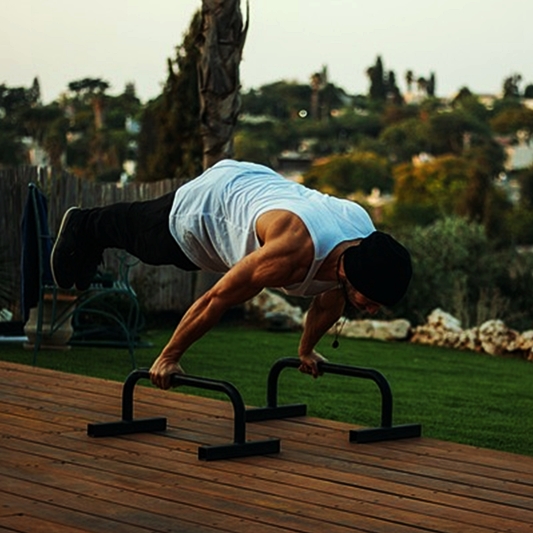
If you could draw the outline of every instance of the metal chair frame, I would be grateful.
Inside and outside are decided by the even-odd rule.
[[[129,352],[132,368],[136,367],[134,351],[136,339],[142,320],[142,316],[137,296],[129,283],[128,276],[132,264],[122,260],[119,279],[113,281],[112,285],[108,287],[98,284],[92,284],[86,291],[80,292],[75,290],[63,291],[54,284],[45,279],[45,261],[50,261],[45,244],[54,241],[47,227],[43,227],[39,213],[41,209],[38,199],[38,194],[43,194],[35,183],[29,183],[29,198],[34,214],[37,235],[39,288],[37,307],[36,334],[34,349],[33,364],[37,364],[37,355],[41,347],[44,335],[44,312],[45,300],[52,300],[50,323],[45,334],[51,335],[59,329],[70,319],[75,323],[82,313],[106,320],[114,324],[124,337],[124,341],[120,343],[106,341],[105,345],[118,344],[126,346]],[[75,296],[74,306],[62,312],[58,311],[58,302],[64,294]],[[108,304],[110,297],[119,297],[124,301],[127,311],[124,315],[116,306]],[[85,341],[72,341],[77,344],[85,344]],[[44,213],[44,220],[47,220],[47,213]]]

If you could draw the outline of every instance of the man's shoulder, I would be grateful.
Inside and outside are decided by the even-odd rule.
[[[295,213],[287,209],[270,209],[261,214],[257,220],[256,227],[256,231],[259,238],[263,243],[269,240],[281,238],[289,244],[294,243],[296,246],[305,244],[306,239],[311,240],[307,227],[301,218]]]

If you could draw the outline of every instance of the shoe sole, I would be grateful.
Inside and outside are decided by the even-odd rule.
[[[65,289],[71,289],[74,285],[74,278],[70,286],[63,286],[59,284],[56,275],[54,267],[54,260],[55,254],[63,232],[73,211],[80,208],[76,206],[71,206],[64,214],[60,226],[57,237],[55,240],[54,245],[51,252],[50,261],[50,265],[53,279],[55,284],[59,287]]]

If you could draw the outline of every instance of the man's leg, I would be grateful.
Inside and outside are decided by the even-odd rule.
[[[78,289],[83,290],[88,287],[102,259],[102,254],[105,248],[116,248],[125,250],[147,264],[158,265],[174,265],[185,270],[197,270],[196,266],[187,258],[170,233],[169,228],[169,215],[175,193],[170,193],[160,198],[148,201],[114,204],[109,206],[86,209],[72,208],[65,213],[51,257],[52,270],[56,284],[63,288],[70,288],[74,283]]]

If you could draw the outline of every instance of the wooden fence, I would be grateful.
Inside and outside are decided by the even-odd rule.
[[[121,201],[145,200],[155,198],[173,190],[183,184],[184,180],[165,180],[152,183],[132,183],[118,188],[116,184],[101,184],[79,179],[67,173],[42,167],[20,167],[0,170],[0,282],[3,286],[4,301],[7,292],[7,306],[14,314],[14,320],[20,320],[20,294],[21,220],[27,197],[28,183],[35,182],[47,196],[48,202],[50,231],[56,235],[64,211],[70,206],[91,207],[110,204]],[[130,281],[137,293],[143,309],[148,312],[164,312],[168,311],[183,313],[193,301],[194,287],[194,274],[181,271],[174,267],[155,267],[139,263],[131,269]],[[107,251],[105,255],[106,269],[118,271],[117,252]]]

